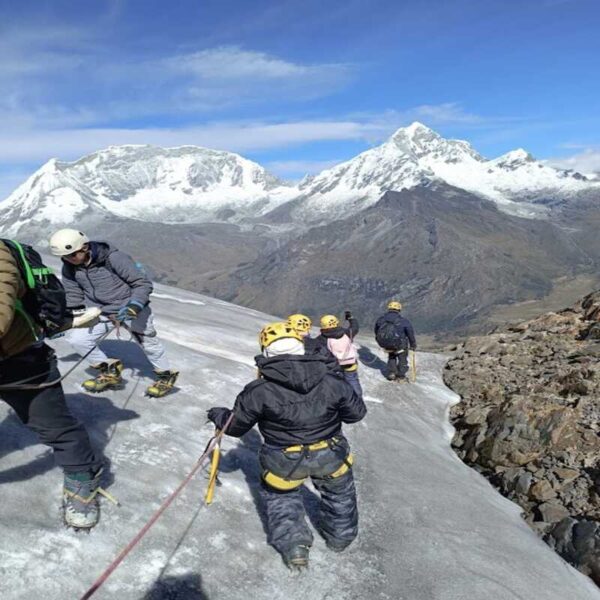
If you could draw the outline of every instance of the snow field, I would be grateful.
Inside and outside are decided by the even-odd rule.
[[[419,353],[417,384],[392,384],[382,377],[383,357],[367,334],[358,337],[372,353],[359,370],[370,413],[361,423],[344,427],[356,458],[355,471],[362,527],[357,541],[343,554],[331,553],[316,533],[308,573],[291,576],[274,550],[267,545],[259,499],[259,475],[256,454],[261,442],[256,430],[241,439],[225,438],[221,472],[213,506],[204,507],[205,473],[195,478],[96,594],[97,599],[148,600],[171,598],[206,600],[354,600],[358,599],[415,600],[579,600],[600,598],[598,588],[555,555],[521,520],[518,507],[497,494],[485,480],[461,463],[449,447],[452,429],[447,420],[448,407],[459,399],[441,383],[444,356]],[[158,400],[143,397],[151,371],[141,351],[126,338],[105,341],[106,350],[125,359],[127,385],[123,390],[92,396],[82,393],[79,384],[87,374],[80,366],[64,385],[70,406],[110,461],[107,488],[123,503],[120,509],[103,500],[101,522],[89,536],[64,529],[59,520],[61,474],[46,451],[0,402],[0,484],[3,499],[0,505],[0,597],[4,600],[60,600],[80,597],[191,470],[213,432],[204,415],[210,406],[231,406],[239,390],[256,376],[252,358],[257,351],[257,332],[272,317],[203,296],[159,285],[152,303],[159,332],[174,368],[181,370],[178,392]],[[63,339],[54,342],[64,371],[77,359]],[[310,483],[303,492],[309,516],[314,520],[317,501]]]

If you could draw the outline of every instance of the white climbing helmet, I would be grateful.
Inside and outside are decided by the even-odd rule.
[[[89,243],[89,240],[85,234],[75,229],[61,229],[53,234],[49,242],[51,253],[56,256],[65,256],[82,249],[85,244]]]

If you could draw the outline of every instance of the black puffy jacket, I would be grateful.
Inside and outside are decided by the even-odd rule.
[[[367,412],[364,402],[345,381],[342,376],[334,372],[321,356],[283,355],[270,358],[256,356],[256,363],[263,378],[249,383],[236,399],[233,410],[234,418],[227,431],[229,435],[240,437],[257,424],[266,444],[282,447],[298,444],[308,444],[331,438],[341,431],[342,423],[353,423],[361,420]]]

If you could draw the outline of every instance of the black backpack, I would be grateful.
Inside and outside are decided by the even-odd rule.
[[[1,241],[7,246],[15,259],[27,288],[27,292],[22,299],[17,301],[16,310],[24,314],[25,318],[29,321],[33,320],[34,324],[41,328],[46,335],[52,335],[68,324],[71,319],[70,311],[67,311],[65,291],[61,282],[43,262],[39,254],[31,246],[14,241],[2,239]]]
[[[408,346],[408,341],[403,326],[399,323],[389,320],[386,318],[377,330],[376,336],[376,340],[379,346],[387,350],[395,350],[406,349]]]

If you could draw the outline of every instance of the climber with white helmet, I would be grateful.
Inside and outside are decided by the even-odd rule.
[[[53,255],[61,257],[62,263],[62,281],[66,291],[68,307],[75,311],[88,305],[100,307],[104,318],[91,328],[75,330],[70,333],[69,340],[79,354],[84,355],[89,352],[87,359],[90,365],[100,372],[97,376],[83,382],[84,389],[91,392],[101,392],[107,389],[118,389],[123,385],[122,372],[124,367],[121,359],[109,358],[96,344],[98,339],[106,333],[113,323],[121,324],[130,331],[133,338],[142,348],[152,365],[156,376],[155,382],[147,388],[147,394],[154,397],[164,396],[172,389],[179,373],[171,370],[164,348],[156,336],[150,302],[153,285],[142,268],[127,254],[104,242],[90,241],[84,233],[75,229],[61,229],[53,234],[50,240],[50,249]]]

